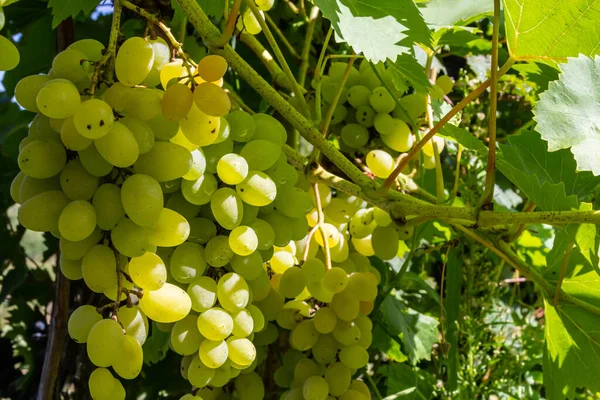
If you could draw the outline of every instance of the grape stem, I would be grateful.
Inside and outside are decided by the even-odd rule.
[[[347,80],[352,70],[353,64],[356,59],[357,58],[353,57],[349,59],[349,60],[336,90],[334,97],[329,107],[322,125],[321,132],[324,137],[327,138],[329,133],[329,127],[331,123],[332,118],[338,103],[340,99]]]
[[[223,46],[230,41],[232,36],[235,29],[236,23],[238,18],[242,0],[235,0],[233,5],[227,18],[226,24],[223,32],[219,38],[215,40],[215,45],[219,46]]]
[[[271,29],[275,32],[286,48],[290,53],[293,57],[299,60],[301,59],[301,57],[285,36],[281,31],[275,22],[271,18],[268,13],[264,13],[265,20],[269,25]]]
[[[323,247],[325,255],[325,262],[326,270],[330,270],[332,268],[331,261],[330,249],[328,241],[328,235],[327,235],[324,227],[325,219],[320,196],[319,192],[318,183],[313,183],[313,189],[318,216],[318,221],[316,226],[319,230],[321,234],[323,243]],[[310,245],[310,241],[308,241],[306,246],[309,247]]]
[[[256,37],[247,33],[241,33],[240,38],[241,42],[247,45],[256,55],[270,73],[276,86],[284,88],[291,91],[292,87],[285,74],[281,68],[273,58],[269,51],[264,48],[264,47]]]
[[[114,81],[114,61],[116,54],[116,49],[120,31],[120,23],[122,11],[122,0],[114,0],[113,5],[113,13],[110,33],[108,45],[104,54],[101,58],[95,65],[94,71],[91,78],[90,87],[90,95],[93,96],[99,83],[100,77],[104,72],[104,80],[111,85]],[[106,65],[106,70],[103,70]]]
[[[319,14],[319,7],[313,6],[310,13],[310,17],[308,23],[304,42],[301,54],[299,58],[301,62],[298,73],[298,82],[301,87],[304,87],[309,66],[310,65],[309,60],[310,52],[316,24]],[[272,19],[267,15],[268,20]]]

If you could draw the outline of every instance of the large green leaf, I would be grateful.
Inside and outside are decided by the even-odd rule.
[[[427,93],[431,85],[425,73],[423,68],[415,58],[410,54],[403,54],[398,56],[395,62],[390,64],[390,69],[389,69],[397,89],[399,89],[400,84],[396,84],[396,79],[401,83],[406,81],[418,92],[423,93]]]
[[[50,0],[48,3],[48,7],[52,8],[52,13],[53,17],[52,22],[52,29],[56,28],[61,22],[69,17],[75,17],[81,12],[87,15],[93,10],[100,1],[101,0]]]
[[[546,90],[550,82],[559,78],[559,70],[553,66],[543,62],[530,62],[528,63],[523,63],[515,65],[511,67],[527,80],[537,85],[540,92]]]
[[[401,54],[409,52],[414,42],[422,43],[426,45],[430,44],[430,32],[413,0],[315,0],[315,4],[322,10],[324,16],[331,21],[338,38],[352,46],[356,53],[363,53],[366,58],[375,63],[389,59],[393,61]]]
[[[420,400],[432,398],[433,390],[435,381],[432,375],[425,370],[420,370],[416,368],[412,368],[408,365],[399,363],[392,363],[379,368],[377,372],[385,377],[386,391],[386,400],[392,400],[396,399],[403,400]]]
[[[534,109],[535,119],[538,124],[537,130],[548,143],[548,151],[570,148],[575,158],[579,170],[591,171],[596,175],[600,175],[600,159],[597,155],[600,151],[600,92],[597,86],[600,73],[600,57],[590,58],[582,56],[576,58],[570,58],[568,63],[560,65],[561,73],[559,80],[550,83],[548,90],[540,95],[540,100]]]
[[[465,25],[487,14],[493,13],[493,0],[432,0],[424,6],[421,11],[426,22],[431,28],[449,27],[450,26]]]
[[[597,27],[600,23],[600,2],[587,0],[504,0],[504,10],[508,48],[513,57],[520,60],[531,59],[562,59],[575,56],[581,53],[587,55],[597,54],[600,50],[600,31]]]

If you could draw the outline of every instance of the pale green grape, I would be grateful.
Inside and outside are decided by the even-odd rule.
[[[94,292],[101,293],[107,291],[117,280],[115,252],[107,246],[98,244],[91,248],[84,256],[82,262],[82,268],[83,278],[87,286]]]
[[[251,312],[246,309],[243,309],[237,313],[232,315],[233,320],[233,324],[232,335],[241,338],[245,338],[252,334],[254,330],[254,321]]]
[[[325,236],[327,243],[330,248],[337,246],[340,240],[341,235],[338,229],[333,225],[329,223],[323,224],[323,229],[325,232]],[[318,229],[314,235],[315,240],[319,246],[324,247],[323,232],[322,234],[321,229]]]
[[[133,167],[134,172],[148,175],[160,182],[170,181],[181,177],[189,171],[192,165],[192,157],[190,152],[185,148],[176,144],[165,142],[156,142],[152,148],[146,153],[141,155],[135,163]]]
[[[233,151],[233,140],[224,140],[224,141],[217,143],[216,142],[210,145],[203,148],[203,151],[206,158],[207,170],[214,175],[217,171],[217,164],[220,158],[229,153]]]
[[[329,291],[333,293],[339,293],[344,290],[346,286],[348,281],[348,277],[345,271],[339,267],[335,267],[328,270],[325,274],[323,278],[323,284],[325,288]]]
[[[271,288],[268,276],[266,271],[261,268],[261,270],[256,278],[247,282],[252,293],[253,302],[257,302],[265,299],[271,293]]]
[[[218,341],[226,339],[232,332],[234,323],[233,319],[229,313],[223,309],[218,307],[213,307],[199,315],[197,319],[197,328],[199,331],[207,340]]]
[[[121,188],[115,184],[110,183],[106,183],[97,188],[93,195],[92,204],[95,210],[97,223],[98,227],[104,230],[112,230],[118,222],[124,217],[125,211],[121,202]]]
[[[113,400],[117,385],[118,383],[120,386],[120,382],[114,378],[109,370],[105,368],[96,368],[90,375],[88,383],[90,394],[93,400]]]
[[[405,111],[414,119],[418,118],[425,113],[426,109],[426,98],[424,94],[420,93],[413,93],[415,94],[410,94],[401,98],[400,103]],[[402,112],[395,110],[393,114],[394,118],[398,118],[402,116]]]
[[[177,246],[186,241],[190,234],[190,226],[187,220],[178,213],[167,208],[163,208],[161,211],[157,220],[147,231],[149,243],[155,246],[170,247]]]
[[[143,84],[149,87],[153,87],[157,86],[160,82],[160,72],[163,67],[170,61],[172,54],[171,50],[168,44],[160,36],[155,39],[150,39],[149,42],[152,47],[154,55],[153,63],[149,72],[146,78],[144,79]]]
[[[404,226],[396,226],[396,232],[397,230],[399,240],[405,240],[409,239],[413,236],[414,232],[414,227],[410,227],[406,226],[402,225]]]
[[[24,180],[27,176],[20,170],[15,177],[11,182],[10,189],[10,194],[11,198],[15,203],[19,204],[21,203],[20,198],[20,191]],[[33,185],[36,187],[37,191],[37,185]],[[44,191],[46,190],[42,190],[42,192]],[[36,178],[31,178],[34,179]],[[40,180],[43,181],[45,180]],[[35,193],[38,194],[40,193]]]
[[[0,71],[9,71],[17,67],[20,61],[20,54],[18,50],[14,44],[8,39],[0,34],[0,52],[3,56],[0,62]]]
[[[138,158],[139,154],[139,148],[134,136],[126,126],[118,122],[115,122],[109,132],[105,135],[95,140],[95,146],[102,157],[112,165],[123,168],[128,167],[134,164]]]
[[[227,70],[227,61],[222,57],[218,55],[207,55],[198,62],[197,71],[199,75],[204,81],[209,82],[213,82],[218,80],[223,77]]]
[[[274,231],[274,245],[281,247],[285,246],[291,241],[292,233],[290,219],[282,214],[278,212],[274,212],[264,217],[265,221],[270,224]]]
[[[39,179],[31,177],[26,175],[22,172],[20,172],[23,178],[17,193],[18,193],[17,198],[19,199],[19,203],[23,204],[28,200],[41,193],[46,192],[52,190],[60,190],[60,181],[59,176],[55,176],[50,178],[43,179]]]
[[[247,374],[243,374],[237,377],[234,382],[234,386],[237,393],[237,395],[240,400],[260,400],[264,398],[265,394],[265,389],[263,381],[261,377],[255,372],[252,372]],[[261,1],[265,0],[258,0]]]
[[[305,276],[305,280],[308,282],[318,282],[322,279],[326,272],[325,264],[320,260],[316,258],[310,258],[302,265],[302,269]]]
[[[353,214],[357,211],[359,207],[355,202],[356,198],[351,197],[337,197],[332,199],[329,205],[324,210],[326,217],[339,224],[346,223],[350,221]]]
[[[274,205],[278,211],[290,218],[300,218],[309,213],[313,206],[313,203],[310,195],[306,192],[296,187],[291,186],[287,186],[280,189],[274,202]]]
[[[206,164],[207,162],[204,154],[200,148],[191,151],[192,159],[192,165],[190,169],[182,178],[186,180],[194,181],[200,178],[204,173],[206,169]]]
[[[356,85],[349,88],[348,92],[346,97],[348,102],[353,108],[358,109],[359,107],[369,105],[369,98],[371,94],[371,90],[364,86],[360,85]]]
[[[292,330],[289,339],[291,347],[297,350],[302,351],[306,351],[312,348],[317,341],[320,335],[314,326],[314,320],[304,320],[297,326]]]
[[[141,226],[148,227],[157,221],[161,212],[163,204],[163,193],[161,187],[155,179],[147,175],[141,174],[134,174],[127,178],[123,184],[121,190],[121,200],[126,213],[132,221]]]
[[[167,270],[165,265],[161,258],[154,253],[148,252],[138,257],[132,257],[129,263],[129,274],[136,285],[145,290],[158,290],[167,281]]]
[[[131,88],[124,93],[125,99],[124,109],[119,110],[121,114],[147,121],[151,124],[153,119],[162,114],[162,96],[164,92],[156,89],[142,88],[135,87],[137,88]]]
[[[206,261],[210,266],[218,268],[227,265],[231,260],[233,256],[233,252],[230,247],[228,241],[228,237],[220,235],[212,238],[210,240],[207,244],[205,250]]]
[[[284,126],[277,119],[267,114],[261,113],[257,113],[252,116],[254,122],[255,130],[253,138],[255,140],[266,140],[276,144],[280,147],[287,141],[287,133]]]
[[[169,83],[172,80],[185,77],[187,76],[187,71],[183,64],[183,59],[176,59],[175,61],[169,62],[162,67],[160,71],[160,82],[163,88],[166,89],[170,86]]]
[[[256,349],[251,341],[246,338],[242,338],[233,336],[226,340],[228,348],[228,356],[230,360],[239,365],[243,367],[249,366],[253,362],[256,357]]]
[[[268,140],[257,139],[255,134],[255,138],[244,146],[239,154],[247,161],[249,170],[263,171],[273,166],[281,154],[281,146]]]
[[[357,345],[352,345],[350,346],[346,346],[341,349],[339,356],[341,362],[347,367],[353,369],[358,369],[363,367],[367,364],[369,360],[369,356],[367,351],[361,347]]]
[[[330,364],[336,361],[336,357],[338,352],[338,347],[339,345],[335,338],[330,334],[322,334],[319,339],[312,348],[311,352],[316,362],[322,365]]]
[[[218,280],[217,291],[218,301],[224,309],[232,313],[235,313],[246,307],[249,301],[249,296],[250,296],[248,284],[239,274],[233,273],[227,273]]]
[[[41,232],[56,232],[58,229],[58,223],[60,215],[63,209],[69,204],[69,200],[62,191],[54,190],[50,190],[39,194],[26,201],[18,210],[18,215],[19,223],[29,230]]]
[[[434,169],[436,165],[435,157],[433,156],[432,156],[427,157],[426,155],[423,159],[423,165],[425,169]]]
[[[257,278],[263,270],[262,264],[263,262],[260,252],[256,252],[256,251],[246,256],[234,255],[231,261],[231,265],[233,270],[247,280],[252,280]]]
[[[206,244],[212,238],[217,235],[217,230],[216,226],[214,222],[206,218],[195,218],[189,221],[190,227],[190,234],[188,239],[189,241],[201,244]]]
[[[303,395],[305,400],[326,400],[329,392],[329,386],[326,380],[319,376],[310,376],[304,383],[302,387]]]
[[[220,127],[220,117],[214,117],[204,113],[194,104],[193,104],[189,112],[183,119],[179,120],[179,125],[183,133],[188,140],[196,145],[205,146],[212,144],[216,141]]]
[[[262,331],[265,325],[265,319],[260,309],[254,305],[248,305],[247,310],[250,314],[252,318],[253,330],[254,333]]]
[[[212,212],[217,222],[225,229],[231,230],[240,225],[243,215],[243,208],[242,201],[236,192],[236,191],[230,188],[221,188],[214,193],[211,198],[210,204]]]
[[[329,386],[329,394],[333,396],[341,396],[349,388],[351,379],[351,371],[340,362],[336,362],[328,366],[325,372],[324,377],[327,382]]]
[[[96,215],[93,207],[89,202],[82,200],[76,200],[67,205],[62,211],[58,222],[58,226],[61,236],[71,241],[79,241],[84,239],[90,235],[94,230],[96,226]]]
[[[393,111],[396,106],[394,99],[384,86],[380,86],[372,90],[369,98],[369,102],[372,108],[378,113],[389,113]]]
[[[322,375],[322,370],[320,366],[316,362],[311,359],[307,358],[301,358],[295,363],[294,370],[294,381],[297,382],[302,383],[312,376],[318,376]]]
[[[165,207],[174,211],[178,213],[191,223],[194,217],[200,212],[201,206],[189,203],[183,196],[181,192],[177,191],[169,196],[167,201]]]
[[[272,226],[267,222],[258,218],[250,223],[250,226],[254,231],[257,237],[257,250],[266,250],[272,247],[274,243],[275,236],[275,232]]]
[[[200,358],[203,364],[210,368],[214,369],[218,368],[224,364],[227,360],[228,356],[228,346],[224,340],[214,341],[206,339],[200,344],[199,353]]]
[[[108,161],[106,161],[98,151],[95,146],[91,145],[82,150],[78,151],[79,158],[83,166],[90,174],[95,176],[100,177],[107,175],[112,171],[113,167]]]
[[[114,400],[125,400],[126,394],[125,390],[123,386],[119,380],[115,379],[114,380],[114,388],[111,399]]]
[[[295,262],[293,255],[285,251],[276,251],[273,255],[269,261],[271,268],[275,273],[282,274],[288,269],[293,267]]]
[[[36,100],[37,95],[43,85],[47,83],[51,78],[46,75],[31,75],[23,78],[15,85],[15,98],[20,105],[27,110],[33,112],[39,112]]]
[[[336,326],[337,318],[334,312],[330,308],[326,307],[320,307],[316,312],[314,316],[314,324],[315,328],[319,333],[326,334],[332,332]]]
[[[252,139],[254,135],[256,130],[255,119],[251,115],[246,112],[242,110],[236,110],[228,114],[226,118],[230,126],[231,133],[231,137],[237,142],[247,142]]]
[[[133,379],[138,376],[141,371],[143,362],[143,352],[140,343],[133,337],[125,334],[121,339],[112,364],[114,371],[121,377],[125,379]]]
[[[29,176],[40,179],[49,178],[58,174],[66,164],[66,153],[64,147],[60,144],[53,141],[44,141],[34,140],[25,146],[20,152],[18,158],[19,169]]]
[[[341,137],[344,143],[348,146],[352,148],[359,148],[364,147],[367,143],[369,139],[369,134],[368,130],[363,126],[355,123],[351,123],[344,126],[341,131]]]
[[[332,62],[328,71],[328,74],[333,81],[340,82],[344,74],[348,64],[344,62]],[[352,66],[348,75],[346,83],[346,87],[353,87],[359,84],[360,80],[360,72],[353,66]]]
[[[436,84],[432,85],[429,91],[430,98],[439,101],[443,100],[445,95],[444,91],[441,87]]]
[[[207,267],[204,248],[200,245],[195,243],[186,242],[178,246],[173,253],[170,260],[170,273],[175,280],[181,283],[189,283],[203,274]]]
[[[76,128],[73,120],[73,116],[69,116],[71,117],[66,118],[64,123],[62,125],[60,132],[61,140],[65,147],[71,150],[79,151],[83,150],[93,144],[93,140],[85,137],[80,134]]]
[[[115,64],[115,70],[118,80],[123,84],[127,86],[133,86],[141,84],[148,75],[154,63],[154,53],[151,43],[140,37],[133,37],[128,39],[122,44],[117,53]]]
[[[68,48],[70,50],[76,50],[82,52],[85,56],[85,60],[97,62],[102,58],[104,47],[102,43],[96,40],[92,39],[83,39],[75,42],[71,44]]]
[[[99,367],[111,367],[115,361],[120,350],[120,344],[123,337],[122,329],[118,322],[112,319],[102,319],[94,324],[90,330],[87,339],[87,353],[90,360],[93,364]]]
[[[176,179],[172,180],[163,182],[159,182],[159,185],[160,184],[164,194],[172,194],[179,191],[181,187],[181,179]],[[170,195],[169,198],[171,197]]]
[[[148,250],[150,245],[149,240],[149,234],[148,229],[135,224],[132,220],[123,217],[116,225],[111,232],[111,239],[114,246],[119,252],[129,257],[137,257],[141,256]]]
[[[76,260],[67,260],[62,254],[59,261],[59,265],[61,272],[67,279],[72,280],[79,280],[83,278],[82,271],[82,259]]]
[[[103,94],[102,99],[111,107],[116,111],[121,114],[125,111],[128,105],[129,97],[128,95],[133,89],[119,82],[116,82],[106,90]]]
[[[231,102],[226,92],[220,87],[211,82],[204,82],[197,86],[194,91],[193,96],[194,102],[198,109],[210,116],[217,117],[221,117],[227,114],[231,108]]]
[[[354,390],[348,389],[345,393],[340,396],[339,397],[340,400],[368,400],[369,398],[362,393]]]
[[[188,370],[187,377],[189,381],[194,387],[201,388],[207,386],[211,381],[215,374],[215,369],[207,367],[202,361],[199,356],[195,355],[192,360]]]
[[[278,187],[283,186],[292,186],[296,184],[298,177],[297,173],[294,167],[287,163],[286,155],[282,153],[277,162],[272,167],[265,171],[266,174],[269,175]]]
[[[187,292],[192,302],[192,310],[199,312],[204,312],[212,308],[216,304],[217,298],[217,283],[212,278],[205,276],[200,276],[188,285]]]
[[[389,260],[395,257],[397,254],[399,246],[399,236],[393,224],[386,227],[377,227],[373,232],[371,239],[372,244],[375,255],[383,260]]]
[[[354,381],[353,379],[349,387],[349,390],[351,390],[359,392],[366,396],[368,400],[370,400],[371,396],[370,391],[367,385],[361,380],[359,380],[355,379]]]
[[[445,142],[443,138],[435,137],[434,138],[426,142],[422,149],[423,152],[426,156],[431,157],[435,157],[433,156],[435,155],[433,146],[435,143],[436,149],[437,147],[438,154],[441,154],[445,146]]]
[[[279,290],[285,297],[289,298],[293,298],[297,296],[304,290],[305,286],[305,278],[302,269],[297,267],[292,267],[285,270],[281,278]]]
[[[237,255],[243,256],[247,256],[253,253],[257,249],[258,243],[258,238],[255,232],[251,227],[245,226],[240,226],[235,228],[230,232],[229,239],[229,245],[233,252]]]
[[[376,114],[374,110],[368,105],[363,105],[356,110],[355,117],[356,121],[361,125],[367,128],[374,126],[374,121]]]
[[[190,355],[197,352],[201,343],[204,338],[199,331],[197,325],[197,317],[194,315],[189,315],[184,318],[176,322],[175,323],[170,333],[170,342],[174,351],[182,355]]]
[[[356,212],[352,217],[349,227],[349,231],[352,236],[358,238],[363,238],[371,234],[377,225],[374,218],[374,212],[372,207],[367,209],[361,209]]]
[[[248,174],[249,167],[247,162],[243,156],[232,153],[228,153],[220,158],[217,164],[217,173],[220,179],[225,183],[231,185],[236,185],[242,182]]]
[[[67,260],[78,260],[82,258],[94,245],[98,243],[102,235],[100,229],[95,229],[93,233],[82,241],[74,242],[68,240],[64,238],[61,238],[59,243],[61,254],[61,258],[65,258]]]
[[[98,321],[102,320],[102,316],[96,311],[96,308],[90,305],[83,305],[74,310],[68,321],[68,332],[70,337],[77,343],[86,343],[89,333],[92,328]]]
[[[87,57],[79,50],[68,48],[55,56],[52,62],[53,77],[67,79],[75,83],[80,81],[87,77],[87,72],[82,63]]]
[[[394,119],[389,114],[385,113],[378,113],[374,118],[374,126],[377,131],[380,135],[387,135],[394,131]]]
[[[226,360],[224,364],[215,370],[215,376],[211,379],[210,386],[214,388],[220,388],[226,385],[230,381],[232,374],[233,369],[231,366],[230,361]]]
[[[327,77],[328,79],[322,79],[321,87],[323,100],[328,104],[331,104],[338,92],[339,88],[340,82]],[[340,93],[340,103],[343,103],[347,97],[347,93],[348,89],[345,87],[343,87]]]
[[[441,88],[444,95],[448,94],[452,91],[454,84],[454,82],[452,78],[447,75],[443,75],[438,77],[435,84]]]
[[[246,203],[243,203],[243,217],[240,225],[244,225],[248,226],[257,219],[258,211],[259,213],[259,208],[255,206],[250,205]]]
[[[186,200],[191,203],[197,205],[202,205],[210,203],[213,195],[217,191],[218,183],[215,177],[211,173],[206,173],[194,181],[183,180],[181,186],[181,191]],[[241,222],[241,215],[240,220]]]
[[[72,200],[87,200],[91,199],[98,187],[99,179],[86,171],[79,159],[75,159],[68,162],[60,174],[60,186],[64,193]]]
[[[142,120],[137,118],[131,117],[124,117],[119,120],[119,122],[126,126],[133,135],[138,145],[139,155],[144,154],[151,150],[154,145],[155,141],[155,137],[152,129],[149,124]]]
[[[36,103],[40,112],[46,116],[52,118],[61,119],[66,118],[74,114],[81,101],[78,90],[72,82],[64,79],[52,79],[43,85],[36,96]]]
[[[330,304],[330,306],[334,312],[335,312],[339,319],[346,321],[352,321],[358,315],[359,311],[359,302],[355,295],[347,291],[343,291],[343,292],[335,294]]]
[[[379,150],[371,150],[367,155],[366,159],[366,163],[369,168],[374,175],[380,178],[387,178],[393,171],[395,167],[395,162],[391,155],[385,151]]]
[[[143,312],[151,319],[157,322],[168,323],[175,322],[184,318],[189,312],[191,308],[191,300],[187,293],[182,289],[170,283],[165,283],[159,290],[153,291],[144,291],[144,296],[139,300],[139,305]]]
[[[130,307],[126,306],[121,306],[118,311],[119,320],[128,335],[133,337],[142,345],[144,344],[148,336],[149,330],[148,318],[146,317],[138,306],[134,306]]]
[[[60,135],[58,135],[56,130],[52,126],[50,122],[50,118],[41,114],[36,114],[28,130],[28,137],[33,140],[50,141],[54,141],[60,144]]]
[[[262,29],[258,20],[254,15],[251,10],[248,8],[243,12],[241,20],[243,24],[243,28],[251,35],[256,35],[262,31]],[[261,10],[261,16],[263,13]]]
[[[236,186],[237,191],[243,201],[251,205],[259,207],[265,206],[269,204],[275,199],[277,192],[276,185],[270,177],[264,173],[259,171],[249,171],[248,175],[245,180]]]

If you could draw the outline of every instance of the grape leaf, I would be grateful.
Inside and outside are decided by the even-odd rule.
[[[320,8],[326,18],[330,20],[338,38],[352,46],[357,53],[363,53],[368,60],[375,63],[389,59],[393,61],[401,54],[409,52],[414,42],[430,45],[431,40],[429,30],[413,0],[315,0],[315,4]]]
[[[401,363],[393,363],[382,366],[378,369],[378,373],[386,377],[385,382],[387,387],[385,400],[391,400],[401,398],[404,400],[415,400],[428,399],[432,398],[435,380],[433,376],[425,370],[412,369],[409,365]]]
[[[464,147],[473,150],[487,154],[487,147],[477,138],[472,134],[466,130],[449,123],[448,123],[443,126],[440,132],[440,136],[453,140],[459,143]]]
[[[600,72],[600,57],[590,58],[581,56],[577,58],[570,58],[568,63],[561,64],[561,74],[558,81],[551,82],[547,91],[541,94],[539,101],[534,109],[534,118],[538,124],[537,128],[543,139],[548,141],[548,151],[570,148],[577,162],[577,169],[585,171],[592,171],[594,175],[600,175],[600,159],[596,156],[600,150],[600,92],[597,87],[597,77]]]
[[[52,13],[53,17],[52,22],[52,29],[56,28],[61,22],[69,17],[76,17],[82,10],[85,15],[88,15],[96,6],[99,2],[99,0],[50,0],[47,7],[52,8]]]
[[[409,85],[413,87],[418,92],[423,93],[427,93],[431,85],[425,73],[423,68],[413,56],[409,54],[402,54],[397,57],[396,61],[390,64],[390,69],[394,83],[397,87],[401,85],[396,84],[396,80],[401,81],[408,81]]]
[[[597,54],[600,50],[600,32],[597,28],[600,21],[600,2],[585,0],[543,0],[504,0],[504,9],[507,40],[509,50],[512,57],[518,60],[535,59],[563,59],[576,56],[580,54],[591,55]]]
[[[553,66],[543,62],[530,62],[514,65],[512,68],[520,73],[519,74],[529,81],[536,84],[541,92],[547,89],[550,82],[558,79],[559,70]]]
[[[196,0],[205,13],[211,17],[215,17],[217,21],[222,19],[225,6],[225,0]]]
[[[475,20],[479,19],[488,14],[493,13],[493,0],[431,0],[420,10],[427,24],[434,29],[444,27],[466,25]]]
[[[169,350],[169,343],[170,333],[161,331],[158,327],[155,322],[153,322],[150,334],[143,345],[144,365],[150,365],[155,364],[165,358]]]

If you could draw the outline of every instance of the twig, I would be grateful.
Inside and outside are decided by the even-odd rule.
[[[513,242],[518,239],[527,226],[523,224],[519,225],[517,225],[513,226],[511,230],[509,230],[508,236],[506,240],[506,241],[510,243]],[[525,206],[524,206],[522,211],[525,212],[530,212],[535,210],[536,206],[533,202],[529,201],[528,200]]]
[[[553,300],[553,305],[557,305],[560,299],[561,289],[568,265],[570,255],[574,247],[574,243],[570,242],[565,253],[563,257],[563,261],[562,263],[558,281],[556,287],[556,289]]]
[[[324,253],[325,253],[325,265],[327,270],[330,270],[332,268],[330,251],[328,240],[328,236],[326,232],[324,227],[325,219],[321,202],[318,185],[317,183],[313,183],[313,189],[318,216],[318,220],[317,225],[322,237]],[[308,241],[307,248],[310,244]]]
[[[287,49],[293,57],[299,60],[301,59],[301,57],[285,36],[281,31],[275,22],[271,18],[268,13],[264,13],[266,21],[277,35]]]
[[[364,374],[372,389],[375,394],[375,395],[378,400],[383,400],[382,396],[380,392],[375,383],[366,370]]]
[[[463,147],[459,142],[456,159],[455,175],[455,179],[451,194],[449,198],[446,203],[449,205],[452,205],[457,196],[460,180],[460,164],[463,148]]]
[[[302,51],[300,58],[301,62],[298,73],[298,82],[301,87],[304,87],[306,79],[307,72],[310,64],[309,61],[310,51],[315,30],[315,28],[319,13],[319,9],[317,6],[313,6],[311,10],[306,32],[304,43]]]
[[[241,42],[247,45],[255,54],[267,69],[271,75],[275,84],[279,87],[287,89],[291,91],[292,87],[284,72],[271,55],[264,47],[256,37],[247,33],[241,33],[240,38]]]
[[[235,0],[235,1],[227,18],[226,24],[223,32],[220,37],[216,39],[214,44],[221,47],[225,45],[225,44],[229,42],[234,32],[241,5],[241,0]]]
[[[356,58],[350,58],[345,69],[337,88],[334,96],[326,114],[325,119],[322,125],[321,129],[321,133],[326,139],[328,136],[328,132],[331,121],[336,108],[339,101],[347,80],[349,76],[352,69],[353,64]]]
[[[96,64],[91,78],[90,87],[90,95],[93,96],[94,94],[104,67],[107,66],[107,68],[104,72],[104,78],[108,83],[112,83],[114,79],[114,59],[116,55],[116,51],[117,41],[119,37],[120,29],[120,23],[122,11],[122,0],[114,0],[113,11],[109,40],[106,51],[100,60]]]

